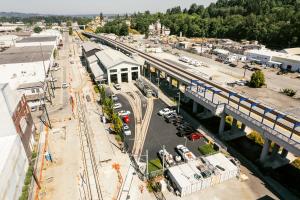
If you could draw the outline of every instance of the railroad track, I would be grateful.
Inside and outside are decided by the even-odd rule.
[[[96,37],[108,41],[117,48],[122,48],[130,53],[136,53],[143,58],[159,66],[160,66],[169,71],[179,75],[189,80],[198,80],[222,91],[215,95],[227,99],[228,99],[229,94],[233,92],[228,89],[223,87],[218,84],[204,78],[196,75],[177,66],[149,55],[145,53],[135,49],[122,43],[103,36],[99,36],[94,34],[89,33],[85,33],[86,35],[92,37]],[[275,123],[276,116],[282,114],[282,113],[262,104],[257,104],[256,107],[262,109],[262,113],[250,107],[251,104],[258,103],[253,100],[249,99],[239,94],[236,94],[230,98],[229,101],[234,104],[239,104],[239,98],[246,98],[244,102],[250,105],[240,104],[240,107],[252,112],[261,117],[273,123]],[[277,121],[276,124],[277,126],[289,131],[294,131],[293,133],[300,136],[300,132],[293,129],[293,124],[299,123],[299,120],[292,117],[293,116],[284,115],[282,119],[287,123]],[[265,109],[269,109],[273,110],[269,113],[273,114],[273,117],[267,116],[263,113]]]
[[[75,96],[77,107],[77,113],[79,124],[79,132],[83,164],[84,170],[84,174],[82,178],[83,180],[84,199],[93,200],[101,200],[103,199],[101,190],[99,182],[99,175],[97,166],[95,158],[92,144],[90,136],[90,129],[89,129],[85,113],[86,113],[86,108],[84,104],[82,103],[81,98],[78,92],[77,93],[76,91]]]

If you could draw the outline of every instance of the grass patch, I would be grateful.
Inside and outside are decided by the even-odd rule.
[[[117,135],[116,133],[115,138],[117,142],[122,142],[122,139],[120,135],[118,133]]]
[[[199,150],[201,154],[206,155],[212,154],[217,152],[213,147],[213,145],[211,144],[206,144],[201,146],[197,149]]]
[[[162,165],[160,159],[152,159],[154,160],[150,160],[148,163],[148,170],[150,174],[152,172],[155,171],[162,169]]]
[[[100,90],[98,85],[94,85],[94,89],[95,93],[99,93],[100,91]]]

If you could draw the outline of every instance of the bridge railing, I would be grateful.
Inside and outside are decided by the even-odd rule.
[[[300,149],[300,143],[289,137],[283,134],[276,130],[275,130],[268,126],[264,124],[259,121],[248,115],[227,104],[226,104],[225,108],[236,114],[264,130],[265,132],[277,137],[289,144],[294,146]]]

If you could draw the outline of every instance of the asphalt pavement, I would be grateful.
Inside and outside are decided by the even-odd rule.
[[[127,142],[128,148],[128,152],[131,152],[134,143],[135,133],[135,125],[134,114],[129,102],[128,102],[126,98],[120,94],[117,94],[118,100],[117,102],[119,102],[123,105],[122,106],[120,109],[116,109],[116,111],[124,110],[128,110],[132,113],[129,115],[129,119],[130,121],[128,125],[130,130],[131,130],[131,134],[130,136],[126,136],[124,137],[126,144]]]
[[[143,149],[143,155],[145,155],[145,151],[148,150],[149,160],[157,158],[157,152],[161,149],[163,145],[165,145],[165,149],[174,156],[178,155],[175,148],[178,144],[187,144],[188,149],[195,154],[196,157],[201,156],[200,152],[198,151],[198,147],[205,144],[204,140],[191,141],[182,137],[177,136],[176,133],[178,132],[175,126],[166,122],[163,117],[158,115],[157,112],[163,108],[167,107],[167,105],[159,99],[155,99],[154,102],[154,107],[153,112],[151,118],[150,124],[145,141]]]

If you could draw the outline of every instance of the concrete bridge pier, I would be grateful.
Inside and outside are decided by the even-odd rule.
[[[262,151],[260,157],[260,162],[263,163],[266,159],[268,155],[269,150],[271,142],[272,141],[266,138],[265,139],[265,143],[264,143]]]
[[[221,116],[221,118],[218,132],[219,136],[222,136],[224,132],[225,124],[226,116],[227,116],[224,112]]]
[[[193,110],[192,108],[193,113],[196,113],[198,108],[198,103],[195,101],[193,101]]]

